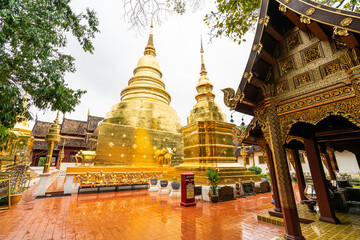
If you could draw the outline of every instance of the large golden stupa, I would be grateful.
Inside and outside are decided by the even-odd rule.
[[[153,24],[151,24],[151,29],[147,45],[144,54],[139,60],[137,66],[133,71],[134,75],[128,82],[128,86],[123,89],[121,93],[121,101],[113,106],[99,125],[99,131],[97,144],[96,155],[94,162],[95,166],[149,167],[172,166],[180,164],[183,160],[183,145],[182,136],[180,132],[181,126],[180,119],[177,115],[176,111],[169,105],[171,98],[170,94],[165,90],[165,84],[161,79],[162,77],[153,42]]]
[[[214,101],[215,95],[212,91],[213,87],[208,77],[204,62],[202,40],[201,43],[201,69],[199,81],[196,87],[197,93],[195,97],[197,102],[193,107],[187,120],[187,125],[181,129],[183,135],[184,143],[184,162],[176,168],[179,172],[188,171],[194,172],[197,179],[197,184],[207,184],[207,178],[204,176],[207,169],[212,168],[219,168],[220,184],[233,184],[238,181],[243,180],[249,180],[260,181],[260,177],[253,172],[249,171],[243,166],[238,163],[234,155],[234,131],[235,125],[226,122],[226,118],[219,107]]]

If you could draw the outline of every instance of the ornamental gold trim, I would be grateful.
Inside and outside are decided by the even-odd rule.
[[[311,124],[315,126],[321,121],[331,115],[336,116],[341,116],[347,119],[354,124],[360,128],[360,122],[359,107],[359,103],[356,97],[353,95],[345,99],[339,99],[335,101],[329,101],[328,103],[316,106],[302,110],[279,116],[280,127],[283,135],[283,139],[285,139],[289,133],[291,128],[295,123],[299,122],[303,122]]]
[[[310,16],[315,13],[315,8],[311,7],[313,8],[309,8],[306,12],[306,15],[309,16]]]
[[[349,36],[348,30],[342,28],[336,27],[334,27],[334,34],[340,36]]]
[[[346,27],[350,25],[351,25],[351,24],[353,21],[353,19],[349,17],[348,17],[344,19],[340,22],[340,24],[341,26]]]
[[[284,0],[285,5],[286,4],[288,4],[292,1],[290,0]]]
[[[281,4],[279,6],[279,10],[284,13],[287,11],[287,7],[285,5]]]
[[[278,116],[279,116],[292,112],[301,110],[315,105],[324,104],[329,101],[335,101],[353,96],[354,94],[354,90],[352,86],[345,86],[345,87],[334,89],[334,90],[323,93],[313,96],[307,98],[303,98],[297,101],[295,101],[282,105],[281,105],[277,108],[277,112]]]
[[[311,22],[310,18],[306,17],[307,16],[302,15],[300,19],[300,23],[301,22],[305,24],[310,24]]]

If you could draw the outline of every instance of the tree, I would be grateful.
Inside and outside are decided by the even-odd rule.
[[[58,110],[65,113],[73,111],[75,106],[80,102],[80,98],[86,91],[70,89],[64,80],[65,72],[75,72],[74,58],[62,52],[62,48],[67,46],[67,34],[71,34],[76,37],[84,51],[92,53],[94,49],[91,41],[98,30],[98,20],[94,11],[88,9],[83,13],[74,13],[70,6],[70,0],[0,0],[0,7],[0,124],[0,143],[6,137],[8,128],[12,128],[18,116],[25,116],[30,119],[29,107],[34,106],[41,110],[45,109]],[[26,109],[23,109],[22,97],[26,91],[29,95],[29,100]]]
[[[205,23],[209,26],[210,30],[209,34],[211,39],[215,37],[226,36],[239,44],[247,39],[243,39],[247,32],[254,29],[258,18],[261,0],[215,0],[215,10],[205,15],[204,19]],[[193,10],[197,9],[199,5],[209,3],[211,1],[199,0],[124,0],[125,16],[131,27],[136,29],[147,25],[151,16],[160,21],[166,17],[166,13],[173,11],[182,14],[191,9]],[[313,0],[316,2],[334,7],[352,11],[360,12],[360,0]]]

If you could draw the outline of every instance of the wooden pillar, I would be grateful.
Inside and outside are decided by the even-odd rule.
[[[333,169],[328,153],[326,153],[324,154],[326,163],[329,173],[330,179],[332,180],[336,180],[336,176]]]
[[[272,97],[265,98],[265,102],[267,122],[269,129],[269,139],[273,157],[276,174],[278,182],[277,182],[283,216],[285,229],[285,233],[284,238],[294,240],[303,240],[304,238],[302,235],[299,219],[294,196],[289,168],[284,147],[284,143],[281,130],[276,107]]]
[[[279,212],[281,212],[281,207],[278,189],[277,184],[277,180],[274,166],[274,162],[271,150],[268,144],[266,146],[266,152],[268,160],[268,163],[271,180],[272,188],[274,202],[275,208],[274,206],[274,211]]]
[[[326,179],[322,163],[318,149],[317,145],[313,138],[304,138],[304,144],[307,155],[312,178],[316,193],[318,205],[319,206],[320,216],[319,220],[325,222],[336,224],[341,223],[335,215],[335,211],[331,200],[328,186],[326,184]]]
[[[292,155],[294,160],[295,165],[295,169],[297,180],[299,190],[301,201],[302,204],[305,199],[306,201],[306,198],[304,194],[304,189],[305,191],[306,184],[302,168],[298,150],[296,149],[290,149]]]

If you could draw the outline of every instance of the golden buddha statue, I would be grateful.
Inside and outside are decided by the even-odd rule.
[[[101,170],[99,174],[97,175],[96,176],[96,184],[101,185],[106,184],[106,177],[102,170]]]
[[[92,184],[93,180],[92,182],[93,175],[90,175],[90,173],[88,170],[86,174],[84,177],[80,177],[81,181],[82,179],[82,184]]]
[[[109,177],[109,181],[111,184],[115,184],[118,183],[117,175],[113,172]]]
[[[97,145],[96,156],[94,162],[96,167],[104,166],[140,167],[158,167],[160,165],[155,156],[155,150],[172,148],[173,152],[171,163],[178,166],[183,160],[183,147],[182,136],[180,132],[181,125],[180,120],[174,109],[169,106],[171,100],[171,96],[165,89],[165,83],[161,80],[162,74],[156,57],[156,53],[153,41],[153,24],[151,24],[151,30],[147,45],[144,54],[139,60],[137,66],[134,70],[134,76],[129,80],[128,85],[121,92],[121,101],[113,106],[99,125],[99,131]]]

